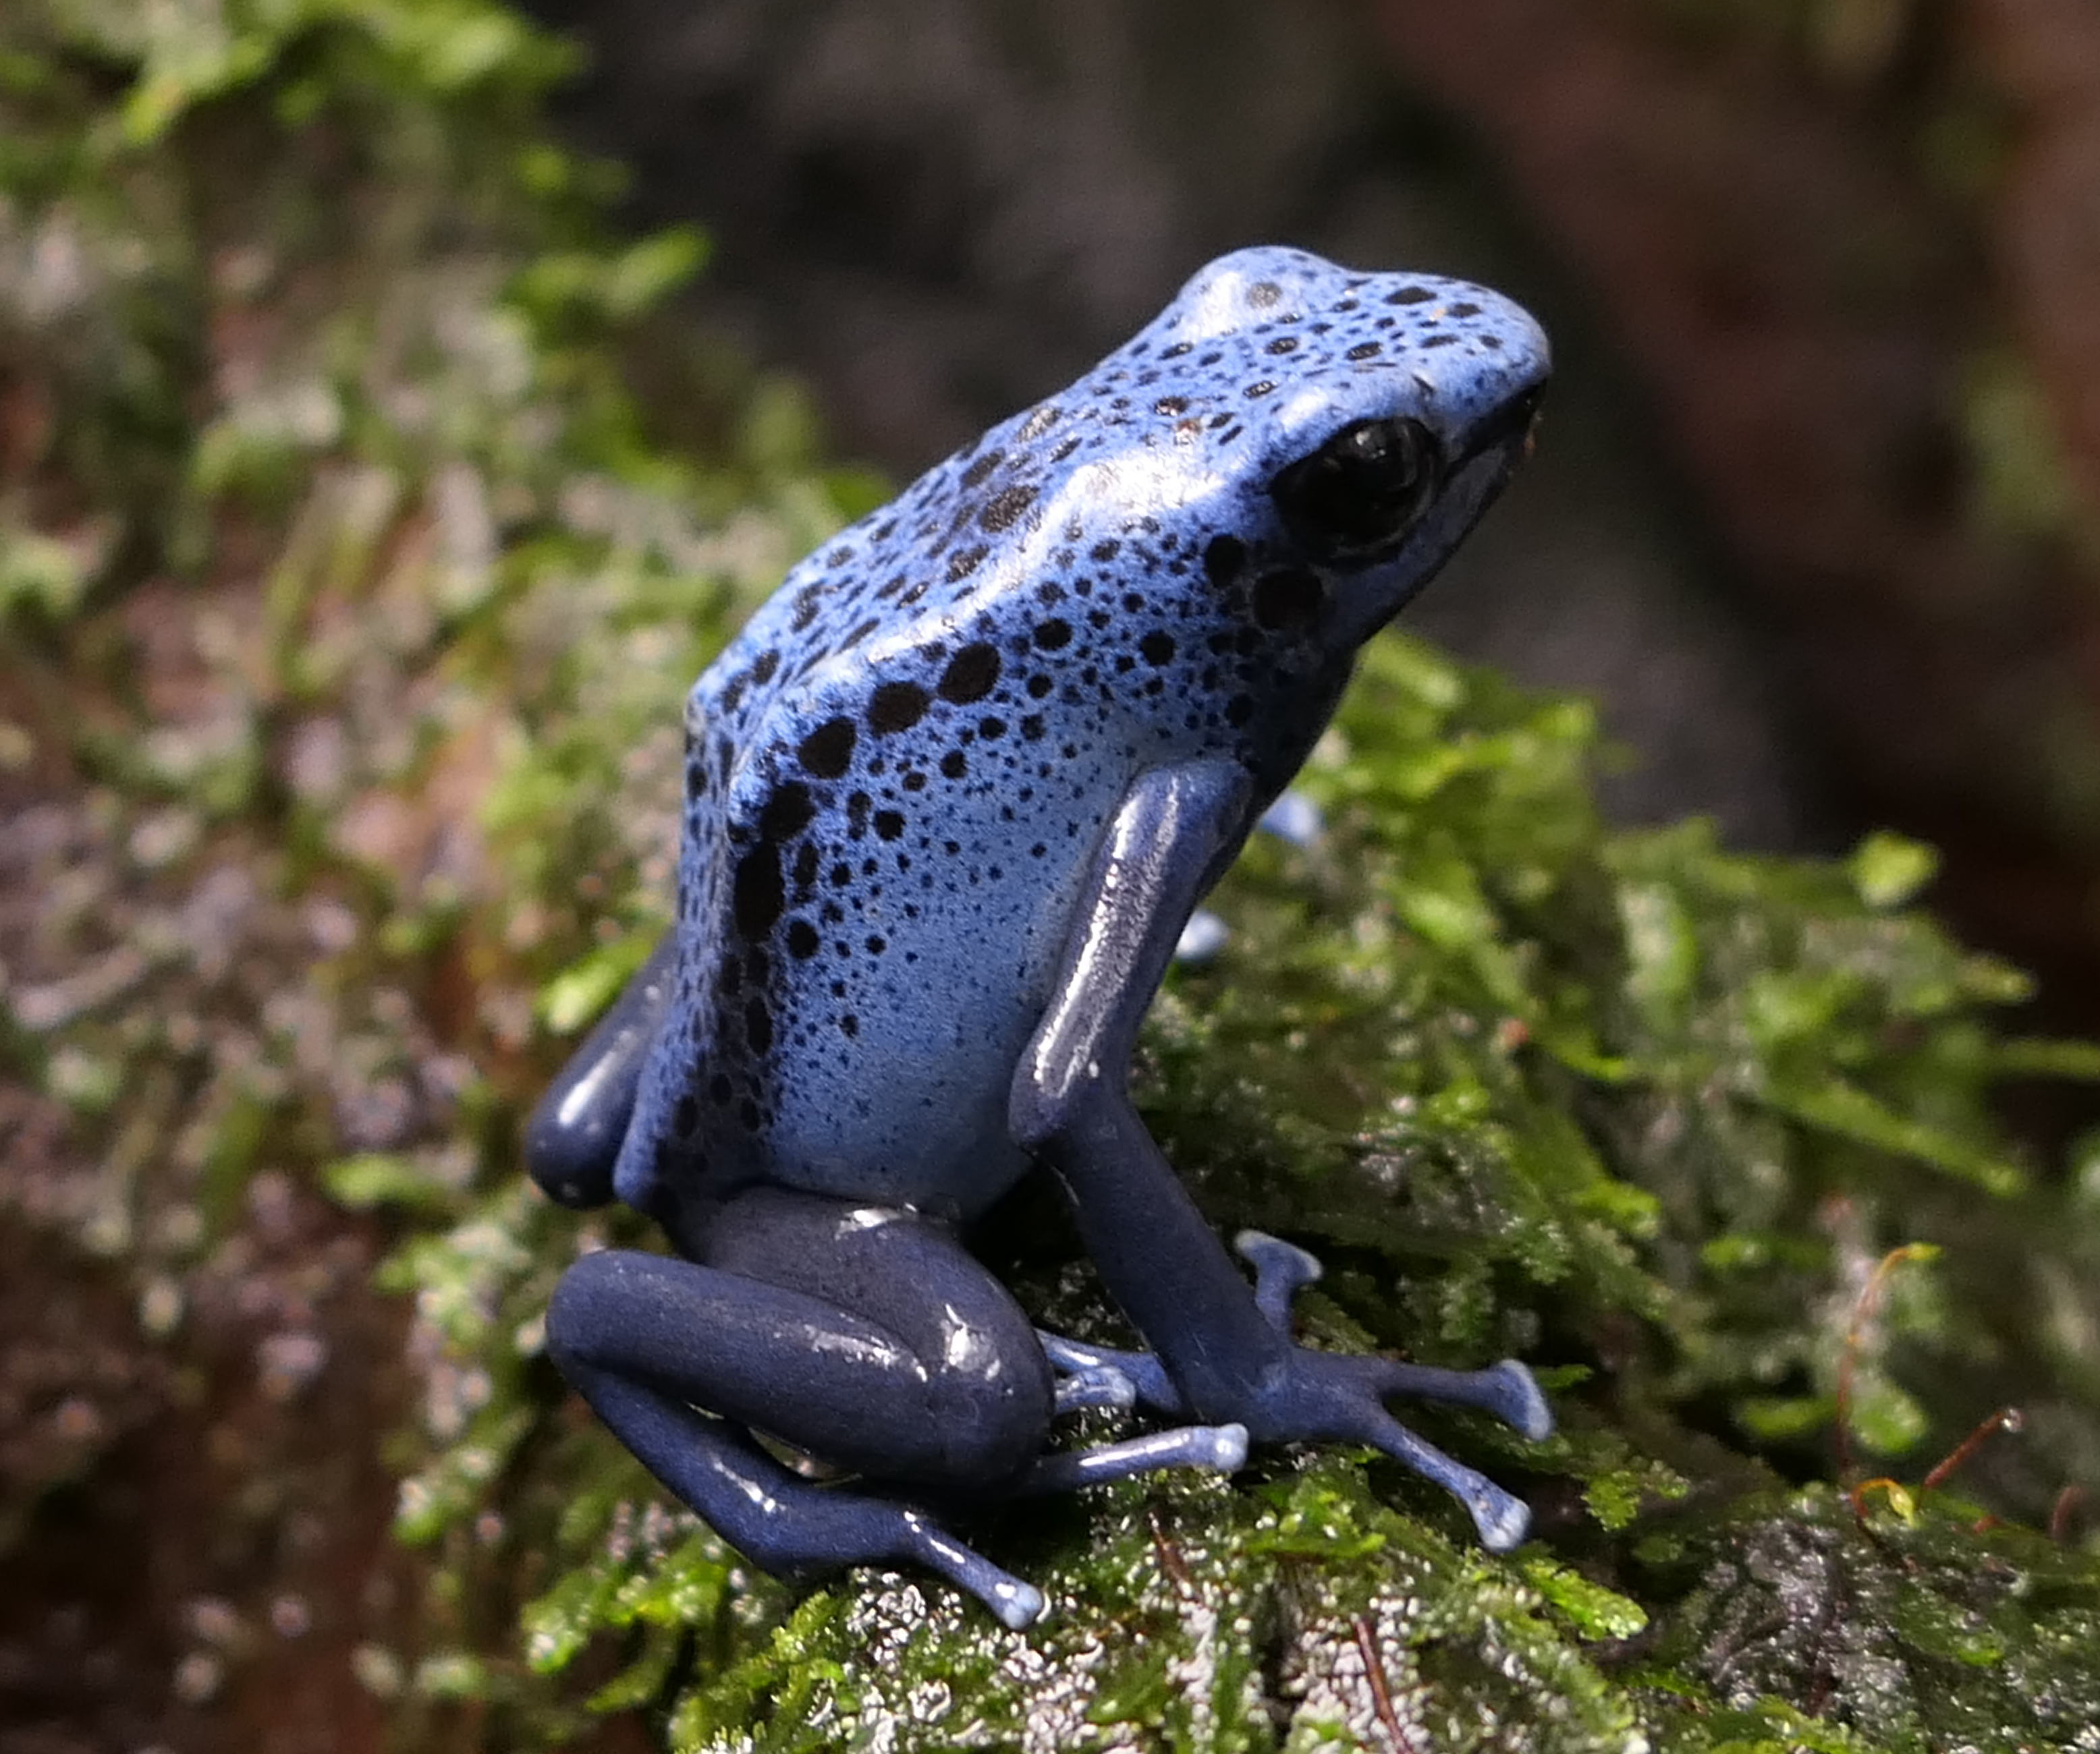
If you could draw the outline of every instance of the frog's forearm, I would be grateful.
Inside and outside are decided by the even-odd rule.
[[[1096,858],[1051,1004],[1017,1071],[1008,1110],[1015,1138],[1053,1169],[1069,1193],[1086,1248],[1113,1295],[1159,1355],[1199,1417],[1240,1417],[1288,1355],[1289,1343],[1258,1311],[1248,1288],[1130,1104],[1126,1073],[1136,1033],[1185,921],[1242,826],[1250,790],[1244,773],[1224,764],[1193,764],[1142,775],[1112,820]]]

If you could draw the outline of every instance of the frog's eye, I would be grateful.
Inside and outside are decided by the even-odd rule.
[[[1273,480],[1268,491],[1292,535],[1316,557],[1331,560],[1362,559],[1394,544],[1435,496],[1441,469],[1436,442],[1420,423],[1408,418],[1357,422],[1336,433],[1312,453],[1286,466]]]

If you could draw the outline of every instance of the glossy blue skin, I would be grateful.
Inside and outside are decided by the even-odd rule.
[[[1049,1412],[1097,1396],[1214,1420],[1103,1461],[1098,1477],[1160,1465],[1236,1465],[1246,1438],[1350,1434],[1380,1443],[1460,1493],[1493,1545],[1521,1536],[1521,1506],[1405,1434],[1376,1403],[1398,1390],[1472,1401],[1540,1435],[1551,1421],[1522,1368],[1350,1381],[1287,1343],[1288,1292],[1317,1268],[1287,1245],[1254,1239],[1259,1303],[1200,1223],[1121,1096],[1129,1042],[1186,917],[1325,728],[1360,645],[1425,584],[1507,478],[1548,368],[1546,339],[1523,311],[1485,289],[1427,276],[1354,274],[1299,252],[1271,248],[1223,258],[1079,384],[995,428],[800,566],[691,691],[677,920],[663,949],[541,1104],[527,1141],[534,1174],[565,1204],[620,1198],[659,1219],[684,1259],[593,1257],[571,1272],[549,1320],[556,1360],[672,1488],[763,1562],[791,1569],[899,1555],[933,1565],[1023,1624],[1041,1598],[915,1517],[913,1481],[995,1492],[1075,1484],[1087,1472],[1039,1460]],[[1064,1182],[1097,1266],[1157,1354],[1106,1354],[1048,1341],[1061,1385],[946,1229],[982,1213],[1034,1158]],[[1272,490],[1285,469],[1356,424],[1406,417],[1427,430],[1445,462],[1403,529],[1365,553],[1294,529]],[[929,1461],[907,1421],[860,1416],[903,1382],[962,1381],[933,1355],[987,1360],[951,1418],[1001,1434]],[[892,1485],[815,1500],[686,1404],[783,1436]],[[955,1318],[887,1352],[924,1307]],[[737,1494],[767,1505],[764,1529],[735,1523]],[[896,1269],[857,1251],[897,1246]]]

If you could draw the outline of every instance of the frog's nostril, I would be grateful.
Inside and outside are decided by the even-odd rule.
[[[1513,449],[1528,441],[1544,399],[1547,383],[1542,379],[1490,411],[1467,435],[1454,470],[1477,457],[1497,449]]]

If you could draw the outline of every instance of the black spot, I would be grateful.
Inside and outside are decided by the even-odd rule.
[[[1054,684],[1050,676],[1043,672],[1038,672],[1030,676],[1026,685],[1028,694],[1033,699],[1042,699],[1052,692]]]
[[[1234,696],[1229,701],[1225,708],[1225,716],[1228,723],[1235,727],[1244,726],[1253,716],[1254,703],[1251,696],[1242,694]]]
[[[1246,551],[1245,545],[1236,538],[1226,534],[1215,537],[1206,547],[1203,554],[1203,564],[1207,575],[1213,586],[1222,588],[1229,584],[1238,575],[1246,561]]]
[[[770,682],[778,670],[779,661],[779,652],[776,650],[769,649],[760,656],[752,667],[751,673],[753,682],[761,686]]]
[[[1277,337],[1268,343],[1264,350],[1271,355],[1282,356],[1295,351],[1300,344],[1299,339],[1295,337],[1285,336]]]
[[[855,791],[848,799],[848,822],[849,836],[854,839],[861,839],[866,831],[871,801],[868,793]]]
[[[887,940],[880,934],[870,936],[866,941],[866,948],[870,954],[880,955],[887,950]]]
[[[806,959],[814,955],[818,948],[819,940],[816,930],[805,920],[797,918],[789,922],[785,936],[787,946],[791,954],[799,959]]]
[[[835,888],[842,888],[849,885],[851,879],[851,870],[848,865],[841,861],[834,864],[827,875],[828,882]]]
[[[962,647],[951,659],[938,681],[937,691],[944,700],[960,704],[977,701],[990,692],[999,680],[1003,663],[995,646],[978,641]]]
[[[995,716],[989,716],[980,721],[977,729],[980,736],[988,742],[995,740],[1004,734],[1008,725],[1004,720]]]
[[[868,723],[877,734],[889,734],[907,729],[920,720],[929,704],[926,690],[914,682],[889,682],[878,686],[872,695],[868,712]]]
[[[1419,344],[1422,349],[1425,350],[1457,344],[1462,339],[1459,336],[1447,333],[1430,336]]]
[[[1001,533],[1009,529],[1023,517],[1037,496],[1037,490],[1033,485],[1020,484],[1004,488],[991,498],[977,519],[980,528],[990,533]]]
[[[967,770],[967,761],[960,750],[951,750],[942,756],[940,765],[941,770],[944,776],[951,779],[959,779],[964,777]]]
[[[754,997],[748,1002],[744,1013],[747,1039],[752,1050],[756,1053],[762,1055],[769,1051],[773,1042],[773,1025],[770,1012],[762,998]]]
[[[1461,302],[1449,306],[1446,314],[1454,318],[1465,318],[1478,315],[1480,307],[1471,302]]]
[[[1252,589],[1252,607],[1255,619],[1262,627],[1273,631],[1295,628],[1311,620],[1320,610],[1326,597],[1325,586],[1317,574],[1306,568],[1285,568],[1263,574]]]
[[[1004,458],[1004,452],[995,448],[975,460],[962,474],[960,479],[965,487],[974,488],[982,484],[996,469]]]
[[[856,728],[849,719],[842,716],[829,719],[804,738],[796,751],[802,767],[818,778],[832,779],[841,777],[849,767],[857,738]]]
[[[797,592],[791,624],[792,630],[798,632],[806,630],[818,615],[825,590],[823,584],[807,585]]]
[[[686,760],[685,778],[685,790],[687,800],[696,802],[706,795],[709,788],[709,778],[704,761],[699,751],[695,751]]]
[[[1072,628],[1068,622],[1060,618],[1053,618],[1037,624],[1033,632],[1034,644],[1040,649],[1052,650],[1061,649],[1069,643],[1072,636]]]
[[[1282,289],[1273,280],[1264,280],[1255,283],[1248,288],[1245,296],[1247,305],[1255,309],[1266,309],[1277,304],[1282,297]]]
[[[917,792],[924,790],[927,783],[927,777],[923,771],[914,769],[907,772],[902,777],[901,782],[903,790],[908,792]]]
[[[1162,416],[1171,416],[1181,415],[1186,412],[1189,404],[1188,397],[1177,395],[1160,398],[1154,404],[1154,412]]]
[[[843,1033],[849,1038],[857,1037],[859,1029],[859,1020],[855,1014],[845,1013],[839,1018],[839,1025]]]
[[[1374,341],[1361,342],[1348,350],[1345,357],[1351,361],[1361,361],[1375,357],[1382,352],[1382,344]]]
[[[1243,395],[1249,399],[1259,398],[1273,393],[1277,386],[1275,381],[1264,379],[1249,385],[1242,391]]]
[[[758,826],[761,840],[779,844],[792,838],[807,825],[814,813],[814,803],[807,786],[792,781],[778,785],[768,798],[760,813]]]
[[[793,875],[798,888],[806,889],[814,884],[820,856],[815,840],[805,840],[798,849]]]
[[[886,841],[895,841],[901,837],[904,826],[904,818],[900,813],[891,810],[880,810],[875,813],[873,820],[874,827],[879,837]]]
[[[1384,302],[1391,306],[1400,306],[1416,304],[1430,301],[1435,295],[1428,289],[1417,285],[1401,289],[1386,296]]]
[[[982,545],[975,545],[960,551],[950,558],[946,573],[946,582],[954,583],[973,572],[987,555],[989,549]]]
[[[737,931],[746,941],[756,941],[769,932],[778,919],[784,905],[785,894],[777,845],[767,840],[743,856],[737,866],[733,889],[733,918]]]
[[[1040,716],[1030,716],[1021,720],[1020,727],[1021,736],[1027,740],[1033,741],[1040,739],[1044,734],[1045,727],[1043,720]]]
[[[1140,641],[1139,650],[1145,660],[1156,667],[1164,665],[1171,660],[1177,649],[1172,637],[1162,630],[1156,629],[1147,633]]]
[[[1121,544],[1118,540],[1105,539],[1096,543],[1089,552],[1091,558],[1099,563],[1105,564],[1114,560],[1120,549]]]

